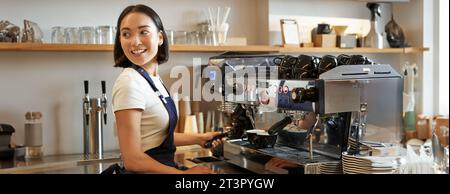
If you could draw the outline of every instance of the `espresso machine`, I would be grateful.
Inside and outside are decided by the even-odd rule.
[[[256,129],[271,126],[266,134],[260,133],[262,141],[255,141],[251,133],[252,129],[245,129],[244,136],[231,138],[223,143],[223,156],[227,162],[257,173],[308,174],[331,173],[342,173],[342,152],[358,153],[360,142],[400,144],[402,135],[402,101],[403,79],[390,65],[376,64],[361,55],[340,55],[336,57],[329,55],[318,57],[303,55],[297,57],[286,55],[248,55],[232,53],[210,58],[207,73],[210,78],[211,94],[221,94],[223,103],[233,104],[241,109],[249,110],[247,115]],[[309,119],[313,121],[308,125],[299,125]],[[272,132],[277,127],[281,128]],[[282,118],[280,122],[275,121]]]
[[[84,89],[85,95],[82,102],[83,106],[83,149],[84,155],[86,159],[103,159],[103,128],[107,123],[107,109],[106,86],[106,82],[101,80],[102,94],[102,98],[89,98],[89,83],[86,79],[84,82]]]

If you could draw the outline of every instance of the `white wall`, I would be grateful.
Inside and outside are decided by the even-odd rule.
[[[434,29],[436,30],[440,41],[438,41],[439,49],[439,53],[437,57],[439,62],[436,64],[439,64],[438,68],[439,74],[438,82],[437,87],[434,87],[436,96],[438,96],[435,105],[438,108],[434,109],[439,111],[437,112],[442,115],[449,115],[449,62],[448,58],[449,48],[449,25],[448,27],[449,19],[449,1],[443,0],[434,0],[436,6],[438,7],[439,11],[434,12],[436,17],[437,15],[439,22],[439,27]]]
[[[90,97],[100,97],[100,80],[106,80],[108,96],[111,100],[111,89],[115,76],[119,74],[119,69],[112,68],[112,53],[68,53],[40,52],[0,52],[0,79],[2,92],[0,106],[0,122],[12,124],[16,129],[13,140],[18,144],[24,144],[24,114],[28,111],[39,111],[43,112],[44,149],[46,154],[61,153],[80,153],[82,148],[82,116],[81,101],[83,93],[82,80],[90,80]],[[115,145],[110,123],[104,131],[105,149],[112,149]],[[111,112],[109,108],[109,121],[111,121]]]
[[[108,99],[111,99],[111,89],[116,76],[120,73],[120,69],[112,67],[112,54],[100,52],[86,53],[25,52],[0,52],[0,88],[1,92],[0,111],[0,122],[12,124],[16,129],[13,140],[19,144],[24,144],[24,116],[26,111],[43,111],[44,135],[45,154],[68,153],[82,153],[82,114],[83,80],[90,80],[90,97],[101,97],[100,80],[106,80]],[[160,73],[169,85],[173,82],[168,77],[171,68],[176,65],[191,66],[193,57],[202,57],[202,63],[206,65],[209,55],[193,54],[172,54],[169,63],[160,66]],[[113,129],[111,106],[109,103],[108,114],[109,122],[104,131],[104,142],[105,150],[110,150],[118,148]]]
[[[311,29],[317,26],[318,23],[327,23],[331,25],[347,25],[348,27],[345,33],[358,33],[367,34],[370,29],[370,20],[371,16],[369,10],[366,6],[367,2],[336,0],[323,0],[319,1],[305,0],[285,0],[281,1],[277,0],[269,0],[269,29],[270,33],[269,42],[270,44],[281,45],[281,37],[279,21],[282,18],[296,19],[298,23],[299,27],[306,26]],[[380,8],[382,16],[379,20],[377,28],[380,32],[384,32],[384,27],[391,17],[391,4],[382,3]],[[388,47],[386,40],[385,42],[386,47]]]
[[[27,19],[38,23],[46,35],[45,40],[50,41],[50,30],[52,26],[84,26],[107,25],[116,25],[117,19],[122,9],[131,4],[145,4],[150,6],[159,14],[163,21],[166,29],[193,31],[197,24],[207,20],[203,14],[202,9],[207,7],[228,6],[232,8],[230,14],[229,20],[231,24],[230,30],[231,36],[248,37],[248,43],[253,44],[257,41],[255,35],[257,23],[256,22],[257,13],[256,0],[246,0],[242,1],[234,0],[144,0],[81,0],[77,1],[63,0],[44,0],[36,1],[28,0],[16,1],[0,0],[1,4],[0,9],[0,20],[6,19],[17,25],[23,27],[23,19]]]

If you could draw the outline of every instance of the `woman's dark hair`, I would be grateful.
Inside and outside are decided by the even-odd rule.
[[[158,64],[162,64],[168,61],[169,55],[169,46],[167,36],[164,29],[162,22],[158,14],[151,8],[145,5],[140,4],[136,5],[132,5],[125,8],[120,15],[117,22],[117,30],[115,38],[114,51],[114,59],[115,63],[114,67],[124,67],[122,68],[131,67],[132,63],[125,55],[120,42],[120,30],[121,26],[120,25],[124,17],[130,13],[138,12],[145,14],[151,18],[157,27],[157,31],[161,32],[163,36],[163,44],[158,47],[158,51],[156,55]]]

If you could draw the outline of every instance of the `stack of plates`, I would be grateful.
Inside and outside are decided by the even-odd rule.
[[[402,151],[399,145],[391,143],[385,143],[370,141],[362,141],[358,143],[359,147],[359,151],[363,154],[361,155],[382,156],[396,156],[400,155]],[[356,145],[356,140],[352,138],[349,138],[348,145],[349,143],[349,150],[356,150],[357,146]]]
[[[342,174],[342,162],[338,161],[336,162],[332,162],[322,163],[319,168],[321,174]]]
[[[353,138],[348,138],[348,145],[349,145],[351,150],[357,150],[356,147],[357,149],[356,140]],[[370,150],[370,147],[369,146],[364,144],[364,143],[359,142],[359,150],[362,151],[366,151]]]
[[[343,170],[344,174],[388,174],[397,173],[398,165],[396,161],[398,161],[399,157],[386,157],[370,156],[350,155],[346,152],[342,152],[342,158]]]

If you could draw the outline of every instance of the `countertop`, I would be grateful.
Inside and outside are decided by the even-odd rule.
[[[18,159],[7,161],[0,161],[0,174],[98,174],[111,165],[120,161],[120,155],[119,151],[105,152],[102,159],[88,159],[82,154],[59,155],[47,156],[37,159]],[[210,167],[216,174],[233,174],[252,173],[244,169],[233,165],[221,160],[209,161],[207,162],[195,160],[195,158],[204,158],[209,159],[212,155],[209,149],[204,149],[199,146],[183,146],[177,148],[177,151],[175,155],[175,161],[184,166],[189,168],[198,165],[205,165]]]

